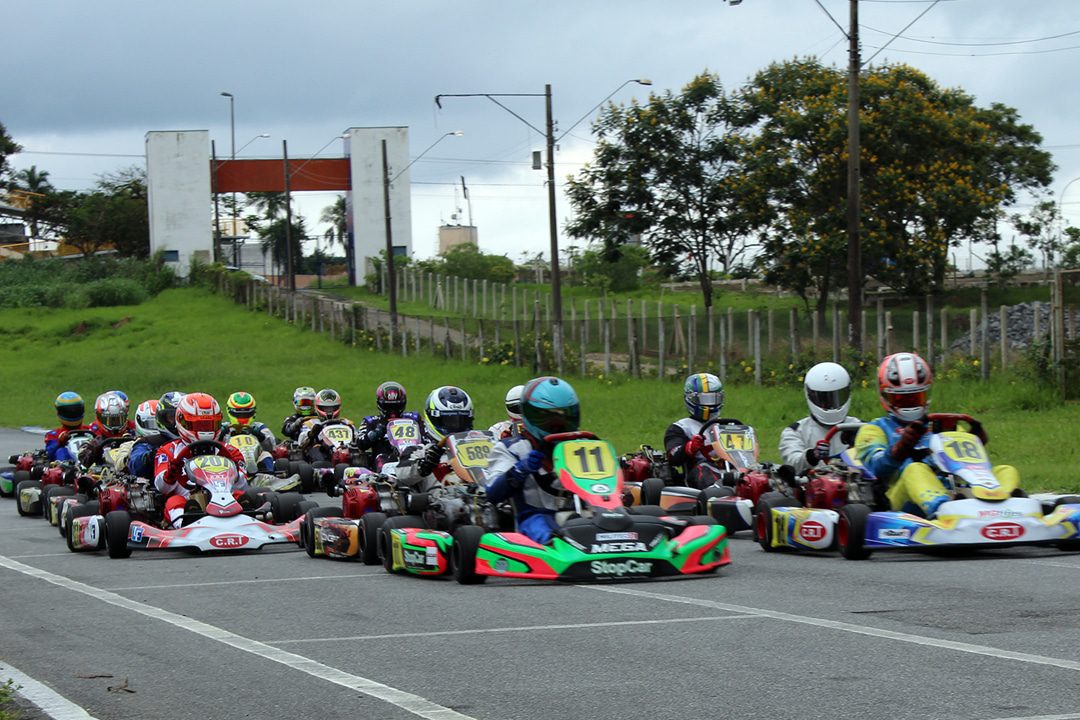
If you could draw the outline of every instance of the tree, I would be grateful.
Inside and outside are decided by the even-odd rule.
[[[42,213],[42,209],[49,193],[55,192],[55,188],[48,179],[49,171],[38,171],[36,164],[15,173],[13,187],[17,190],[22,192],[26,197],[25,208],[25,218],[30,226],[32,238],[36,239],[40,237],[40,224]]]
[[[599,239],[608,262],[618,262],[622,245],[637,234],[656,263],[673,268],[689,266],[700,285],[706,307],[712,305],[711,263],[715,258],[726,273],[746,250],[745,237],[764,209],[762,193],[744,181],[741,160],[748,145],[737,104],[726,93],[717,75],[706,72],[692,79],[679,94],[652,95],[646,105],[608,106],[593,127],[599,139],[593,159],[577,176],[569,180],[567,193],[577,217],[566,227],[570,236]]]
[[[351,284],[353,261],[353,247],[348,241],[348,210],[345,196],[339,195],[332,204],[324,208],[320,216],[320,221],[329,225],[323,236],[328,240],[331,247],[338,244],[345,250],[347,263],[350,270],[349,276]]]
[[[1030,125],[1020,123],[1016,110],[997,104],[981,109],[963,90],[942,88],[923,73],[905,65],[889,65],[867,69],[861,79],[861,144],[863,275],[915,294],[943,285],[950,248],[968,241],[995,242],[1002,207],[1014,202],[1018,193],[1048,186],[1053,166],[1049,154],[1039,148],[1041,138]],[[833,288],[844,284],[846,261],[846,72],[806,59],[774,64],[757,74],[740,95],[756,134],[745,166],[754,183],[766,193],[773,212],[767,225],[759,266],[769,279],[804,295],[816,294],[819,312],[823,312]]]
[[[38,221],[44,229],[43,234],[54,236],[77,248],[87,256],[108,247],[114,248],[119,255],[145,257],[149,255],[149,234],[148,201],[145,173],[141,168],[131,167],[114,173],[101,175],[92,190],[86,192],[48,191],[41,200],[35,202]]]
[[[0,121],[0,189],[7,187],[9,183],[9,177],[11,169],[8,160],[9,156],[19,153],[23,149],[8,134],[4,125]]]
[[[642,269],[648,265],[648,252],[642,247],[627,245],[620,248],[619,257],[614,261],[609,260],[601,250],[587,250],[581,253],[577,267],[585,285],[615,292],[635,290],[641,286],[640,274]]]
[[[1074,227],[1069,227],[1064,229],[1062,256],[1060,266],[1064,269],[1080,269],[1080,228]]]
[[[1011,216],[1012,225],[1026,240],[1029,247],[1039,252],[1042,258],[1044,271],[1055,265],[1057,253],[1062,249],[1062,238],[1056,233],[1061,218],[1058,206],[1052,199],[1044,199],[1033,206],[1026,215],[1015,214]]]
[[[479,250],[477,246],[470,243],[465,243],[451,247],[439,256],[441,260],[424,266],[431,271],[447,275],[505,283],[513,280],[515,273],[514,263],[507,256],[486,254]]]
[[[1029,267],[1034,262],[1034,257],[1028,249],[1014,245],[1010,245],[1006,252],[1001,252],[997,247],[986,256],[987,272],[997,278],[998,283],[1004,285],[1006,281],[1015,277]]]

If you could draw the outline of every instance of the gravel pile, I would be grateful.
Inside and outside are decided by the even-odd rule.
[[[1011,350],[1022,350],[1030,346],[1034,338],[1035,303],[1024,303],[1007,307],[1007,320],[1006,337]],[[1001,325],[999,312],[991,310],[988,320],[988,339],[996,348],[1001,336]],[[1050,303],[1039,303],[1039,333],[1041,338],[1048,337],[1051,319]],[[970,347],[970,332],[951,341],[950,350],[966,353]],[[975,334],[977,343],[980,339],[980,330],[976,329]]]

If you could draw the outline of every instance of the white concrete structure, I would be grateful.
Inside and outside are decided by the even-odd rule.
[[[444,225],[439,227],[438,232],[438,253],[443,253],[455,246],[465,244],[470,244],[478,248],[478,230],[476,226],[450,225]]]
[[[193,258],[209,263],[213,256],[209,131],[203,130],[189,131],[150,131],[145,136],[151,254],[164,249],[167,260],[181,277],[187,276]]]
[[[376,127],[371,128],[351,128],[346,132],[345,153],[350,159],[351,189],[347,195],[348,230],[354,252],[356,283],[363,284],[367,273],[371,273],[370,259],[377,258],[386,247],[382,151],[382,140],[386,140],[390,178],[395,178],[390,190],[391,230],[395,256],[412,254],[411,208],[409,164],[408,127]]]

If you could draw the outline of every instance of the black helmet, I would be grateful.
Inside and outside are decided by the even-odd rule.
[[[394,381],[388,381],[379,385],[376,391],[376,402],[382,416],[386,417],[390,415],[399,415],[406,409],[407,397],[405,388],[399,383]]]
[[[431,435],[438,440],[442,440],[448,435],[473,429],[474,412],[472,400],[464,390],[453,386],[443,386],[434,390],[429,394],[424,411],[425,426]]]
[[[156,413],[158,427],[174,435],[177,434],[175,420],[177,408],[185,394],[178,391],[170,391],[163,394],[158,401],[158,407]]]

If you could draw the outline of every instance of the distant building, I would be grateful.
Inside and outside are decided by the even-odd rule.
[[[465,244],[470,244],[475,247],[478,247],[478,231],[477,226],[445,225],[439,227],[438,236],[439,240],[438,247],[439,254],[444,253],[452,247]]]

